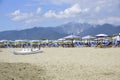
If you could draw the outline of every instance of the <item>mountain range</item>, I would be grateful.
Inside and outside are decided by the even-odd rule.
[[[34,40],[35,39],[52,39],[52,40],[61,38],[68,35],[73,34],[80,35],[81,37],[83,36],[90,35],[94,36],[98,34],[102,33],[110,35],[116,34],[120,33],[120,25],[118,26],[113,25],[109,24],[98,25],[94,25],[85,23],[77,23],[72,22],[68,23],[54,27],[34,27],[29,29],[19,30],[14,30],[4,31],[0,32],[0,40],[6,39],[9,40],[24,39]]]

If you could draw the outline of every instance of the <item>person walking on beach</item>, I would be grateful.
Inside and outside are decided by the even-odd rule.
[[[117,45],[115,46],[119,46],[120,44],[120,32],[119,35],[116,37]]]

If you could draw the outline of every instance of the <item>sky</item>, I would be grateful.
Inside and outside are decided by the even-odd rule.
[[[100,24],[109,23],[115,25],[120,25],[120,0],[0,0],[0,31],[11,30],[18,30],[35,27],[35,26],[42,27],[53,27],[70,22],[86,23],[93,24]]]

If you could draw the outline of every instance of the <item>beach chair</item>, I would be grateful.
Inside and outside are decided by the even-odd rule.
[[[107,42],[103,42],[102,45],[101,43],[99,47],[102,48],[107,48],[112,47],[112,42],[106,41]]]
[[[90,45],[91,47],[95,47],[96,45],[94,42],[90,42]]]
[[[83,47],[83,44],[79,42],[76,42],[75,45],[77,47]]]
[[[55,47],[55,45],[56,44],[52,43],[51,42],[50,47]]]
[[[116,41],[115,44],[115,46],[120,46],[120,42]]]

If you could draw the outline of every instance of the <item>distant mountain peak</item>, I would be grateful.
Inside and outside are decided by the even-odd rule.
[[[63,37],[67,35],[72,33],[78,35],[84,36],[89,35],[93,35],[93,36],[100,33],[104,33],[109,35],[116,34],[120,33],[120,26],[117,27],[113,25],[109,24],[97,25],[93,25],[85,23],[70,22],[59,26],[53,27],[35,27],[27,29],[21,30],[16,30],[6,31],[0,32],[0,38],[1,40],[6,39],[10,40],[23,39],[58,39]]]

